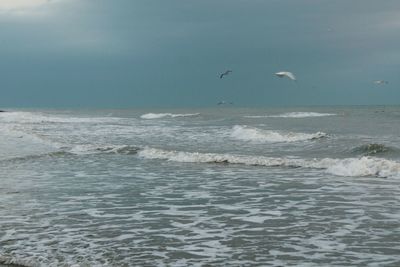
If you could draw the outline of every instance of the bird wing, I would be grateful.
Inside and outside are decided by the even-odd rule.
[[[291,79],[292,80],[296,80],[296,78],[293,73],[284,71],[280,72],[275,73],[276,76],[277,74],[277,76],[282,78],[283,77],[287,77]]]
[[[225,75],[229,75],[232,71],[233,70],[228,70],[226,71],[220,75],[220,79],[221,78]]]
[[[285,72],[287,73],[283,74],[293,80],[296,80],[296,78],[293,73],[289,72]]]

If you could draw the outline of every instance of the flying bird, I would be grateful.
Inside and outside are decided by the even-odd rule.
[[[224,100],[221,101],[216,104],[219,105],[223,105],[228,104],[233,105],[233,102],[227,102]]]
[[[373,82],[374,84],[381,85],[388,84],[388,81],[382,80],[377,80]]]
[[[222,79],[225,75],[229,75],[232,71],[233,70],[228,70],[224,72],[225,73],[220,74],[220,79]]]
[[[296,78],[294,74],[290,72],[284,71],[280,72],[275,73],[275,75],[281,78],[286,77],[292,80],[296,81]]]

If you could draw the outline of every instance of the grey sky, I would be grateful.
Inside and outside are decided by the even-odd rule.
[[[232,101],[241,106],[318,105],[333,104],[398,104],[400,97],[400,1],[394,0],[140,0],[0,0],[0,92],[0,106],[11,107],[94,107],[213,106],[220,100]],[[298,78],[298,86],[291,81],[274,77],[273,72],[291,70]],[[389,85],[373,85],[372,80],[389,80]],[[222,79],[217,76],[228,68],[234,72]]]

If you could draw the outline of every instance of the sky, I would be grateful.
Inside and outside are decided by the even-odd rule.
[[[231,101],[238,106],[253,107],[327,105],[400,105],[400,1],[396,0],[143,0],[0,0],[0,107],[92,108],[195,107],[215,106],[220,100]],[[277,71],[292,71],[298,79],[297,83],[274,75]],[[219,74],[229,69],[234,71],[220,80]],[[389,84],[375,85],[373,80],[387,80]]]

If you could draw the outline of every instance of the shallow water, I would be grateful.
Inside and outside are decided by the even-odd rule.
[[[400,186],[400,138],[400,107],[335,107],[330,108],[256,109],[140,110],[18,110],[0,114],[0,263],[11,263],[29,266],[310,266],[400,266]]]

